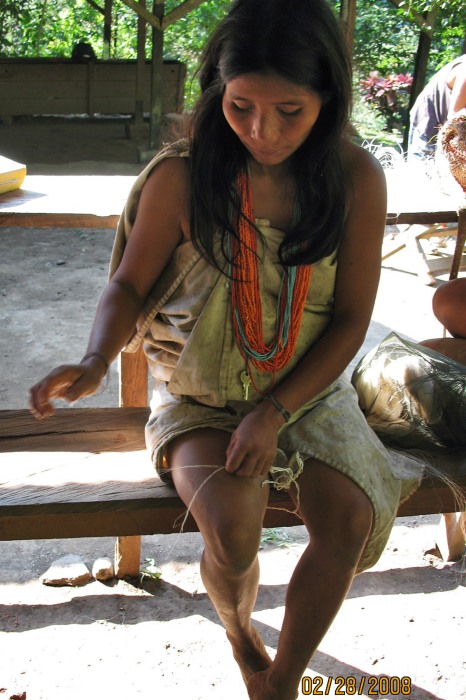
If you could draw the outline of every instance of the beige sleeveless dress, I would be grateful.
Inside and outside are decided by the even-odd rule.
[[[254,372],[254,379],[258,392],[251,383],[247,402],[243,398],[243,388],[240,376],[246,366],[236,344],[231,317],[230,286],[227,277],[201,258],[190,242],[180,245],[147,300],[135,335],[125,351],[135,351],[142,341],[154,383],[150,417],[146,429],[146,441],[154,464],[161,478],[169,478],[167,466],[164,461],[164,446],[176,436],[196,428],[213,427],[232,433],[261,396],[260,392],[269,388],[273,380],[269,374]],[[349,477],[364,491],[373,505],[374,517],[372,533],[360,563],[360,570],[368,568],[376,562],[386,544],[399,504],[417,488],[424,468],[417,461],[399,453],[387,450],[369,427],[358,405],[357,395],[348,378],[343,375],[318,396],[298,410],[280,430],[276,466],[285,466],[293,461],[298,453],[302,459],[314,457]],[[297,364],[312,344],[322,335],[331,319],[338,256],[332,255],[313,265],[311,282],[294,357],[284,370],[277,373],[278,381]],[[258,224],[262,234],[260,276],[265,341],[274,335],[277,297],[282,270],[277,258],[278,246],[284,234],[263,221]],[[134,221],[140,192],[148,174],[165,157],[187,156],[181,145],[166,149],[150,163],[135,182],[118,228],[111,262],[110,275],[117,269]]]

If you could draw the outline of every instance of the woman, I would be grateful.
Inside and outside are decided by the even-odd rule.
[[[31,389],[31,409],[39,419],[54,411],[50,399],[59,396],[73,400],[96,391],[107,369],[125,344],[132,351],[142,339],[156,386],[146,438],[155,465],[162,477],[171,479],[196,519],[205,542],[200,574],[224,625],[251,699],[294,699],[303,671],[341,605],[356,572],[374,564],[386,542],[401,497],[417,487],[420,468],[406,459],[389,454],[367,427],[350,384],[342,374],[364,339],[377,289],[385,214],[385,180],[377,161],[346,138],[351,88],[350,62],[334,15],[324,0],[237,0],[210,40],[200,69],[201,96],[192,116],[187,142],[168,148],[145,169],[134,186],[118,230],[109,283],[101,299],[85,357],[76,365],[59,367]],[[275,658],[272,662],[251,620],[259,579],[257,554],[269,485],[275,479],[288,485],[311,538],[289,584],[285,617]]]

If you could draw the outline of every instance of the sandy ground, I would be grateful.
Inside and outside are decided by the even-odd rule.
[[[97,556],[112,556],[114,541],[110,538],[0,543],[0,697],[16,696],[34,700],[49,700],[110,697],[120,700],[147,697],[175,700],[206,700],[220,697],[247,698],[223,631],[201,584],[198,567],[202,545],[198,534],[144,537],[142,558],[154,559],[163,572],[160,581],[90,583],[80,588],[47,588],[38,578],[60,554],[79,553],[90,567]],[[347,696],[455,700],[466,697],[466,672],[464,648],[465,562],[446,564],[432,554],[438,516],[398,519],[385,552],[376,566],[356,579],[338,616],[308,668],[303,696],[322,693],[329,697]],[[1,361],[0,408],[25,408],[28,387],[54,365],[81,357],[98,295],[104,285],[113,231],[4,229],[0,229],[0,355]],[[0,124],[0,154],[28,164],[29,173],[95,173],[136,174],[142,167],[138,160],[138,143],[126,139],[124,120],[19,120],[9,127]],[[371,328],[358,358],[393,330],[415,340],[442,335],[431,311],[432,288],[422,285],[413,272],[412,260],[404,252],[386,260]],[[303,527],[265,531],[260,555],[262,576],[254,618],[271,654],[275,654],[287,583],[307,540]],[[118,380],[114,369],[106,391],[81,405],[116,405]],[[356,686],[342,687],[337,678],[355,678]]]

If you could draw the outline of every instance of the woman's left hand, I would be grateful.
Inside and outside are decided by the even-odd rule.
[[[266,478],[267,475],[275,460],[278,443],[278,433],[284,422],[283,418],[270,402],[263,401],[243,419],[232,435],[227,451],[226,471],[241,477],[256,478]]]

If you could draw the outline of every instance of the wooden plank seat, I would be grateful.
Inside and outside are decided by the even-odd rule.
[[[148,408],[121,408],[58,409],[55,416],[44,421],[36,421],[27,410],[0,410],[1,481],[0,486],[0,540],[12,540],[114,536],[118,537],[116,551],[116,572],[118,576],[135,575],[139,572],[141,535],[177,533],[187,511],[173,488],[162,483],[156,476],[144,447],[144,426],[148,413]],[[423,479],[420,489],[400,507],[398,515],[406,516],[435,513],[450,513],[458,510],[458,505],[450,488],[441,479],[428,477]],[[263,527],[300,525],[300,519],[293,513],[294,506],[286,491],[271,491]],[[443,458],[442,468],[454,481],[466,498],[466,456]],[[197,526],[190,516],[183,525],[183,531],[195,531]]]

